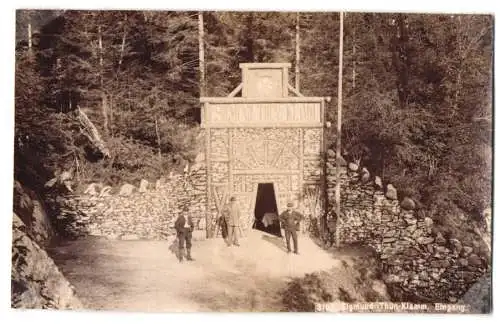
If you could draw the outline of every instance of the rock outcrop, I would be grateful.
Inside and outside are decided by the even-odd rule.
[[[44,245],[48,243],[54,233],[50,220],[45,211],[43,203],[36,193],[29,189],[22,186],[21,182],[15,181],[14,184],[14,211],[26,226],[26,232],[39,244]]]
[[[52,260],[42,248],[26,233],[27,227],[19,217],[14,212],[13,219],[12,263],[11,276],[11,307],[16,308],[41,308],[70,309],[81,308],[82,306],[79,300],[76,296],[73,288],[60,272]]]

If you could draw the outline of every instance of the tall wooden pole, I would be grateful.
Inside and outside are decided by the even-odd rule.
[[[198,14],[198,22],[199,40],[198,38],[199,44],[199,61],[200,81],[200,96],[205,96],[205,68],[204,45],[204,31],[203,12],[200,11]]]
[[[299,93],[300,89],[300,15],[297,11],[296,18],[296,47],[295,74],[295,88]]]
[[[32,47],[32,27],[31,20],[29,24],[28,22],[28,49],[31,55]]]
[[[338,101],[337,124],[336,154],[336,189],[335,193],[336,203],[336,218],[335,239],[336,247],[340,246],[339,230],[341,210],[340,205],[340,172],[341,150],[341,136],[342,114],[342,92],[343,48],[343,13],[341,10],[340,15],[340,20],[339,43],[339,55],[338,78]]]

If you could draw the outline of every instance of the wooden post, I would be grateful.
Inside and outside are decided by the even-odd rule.
[[[340,172],[341,150],[341,136],[342,114],[342,84],[343,50],[343,13],[341,10],[340,15],[340,20],[339,43],[339,56],[338,79],[338,102],[337,125],[336,154],[336,188],[335,192],[336,204],[336,215],[335,242],[337,248],[340,246],[339,231],[341,209],[340,208]]]
[[[199,58],[200,86],[200,96],[205,96],[205,68],[204,45],[204,29],[203,16],[203,12],[200,11],[198,14],[198,25],[199,39],[198,37],[199,45]]]
[[[299,93],[300,91],[300,24],[299,26],[300,20],[300,15],[297,11],[296,18],[296,49],[295,72],[295,88]]]
[[[32,47],[32,26],[31,22],[29,23],[28,24],[28,50],[31,55]]]

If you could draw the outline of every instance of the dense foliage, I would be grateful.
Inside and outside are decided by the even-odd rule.
[[[31,51],[26,50],[26,37],[18,34],[16,73],[16,164],[18,176],[26,176],[28,169],[42,166],[51,171],[73,167],[85,181],[100,180],[115,182],[157,176],[174,165],[193,158],[199,105],[198,52],[198,15],[189,12],[113,11],[66,11],[53,18],[53,12],[18,11],[18,32],[26,33],[26,25],[30,20],[37,30]],[[343,145],[344,154],[366,166],[386,183],[391,182],[400,190],[400,195],[414,198],[423,212],[444,223],[451,222],[457,214],[476,215],[491,204],[491,171],[493,18],[485,15],[455,15],[359,13],[347,13],[344,18]],[[288,61],[295,64],[295,33],[297,20],[295,13],[205,12],[204,17],[204,38],[208,96],[226,96],[240,81],[239,63]],[[334,99],[328,108],[327,118],[335,124],[339,45],[339,13],[304,13],[300,15],[301,91],[304,95],[330,96]],[[77,109],[83,110],[97,127],[112,153],[110,159],[102,159],[82,135],[73,115]],[[328,135],[330,146],[335,147],[335,133],[332,129]]]

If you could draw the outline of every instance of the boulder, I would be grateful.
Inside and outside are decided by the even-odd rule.
[[[135,191],[136,187],[130,184],[126,183],[127,184],[122,185],[120,189],[119,194],[121,196],[129,196]]]
[[[383,184],[381,178],[379,176],[375,176],[375,180],[374,180],[376,188],[379,189],[383,189]]]
[[[424,219],[424,223],[428,228],[432,227],[433,223],[433,220],[429,217],[425,217]]]
[[[370,173],[364,166],[361,171],[361,179],[360,179],[362,183],[367,183],[370,179]]]
[[[415,225],[417,222],[417,220],[413,218],[405,218],[405,222],[409,225]]]
[[[460,253],[462,251],[463,247],[462,243],[457,239],[453,239],[455,238],[449,240],[449,241],[452,246],[454,251],[458,253]]]
[[[397,200],[397,191],[395,187],[391,184],[389,184],[388,183],[387,188],[385,195],[387,199],[393,200]]]
[[[111,196],[111,192],[112,188],[113,187],[108,186],[104,187],[101,191],[99,195],[99,197],[107,197]]]
[[[435,251],[439,253],[445,254],[450,252],[446,247],[442,246],[439,246],[439,245],[435,247]]]
[[[396,231],[394,230],[387,230],[389,231],[385,232],[383,236],[386,237],[394,237],[396,235]]]
[[[384,237],[383,239],[383,243],[391,243],[396,241],[398,239],[394,237]]]
[[[146,192],[147,192],[149,183],[147,180],[143,179],[141,179],[139,188],[139,192],[143,193]]]
[[[467,256],[473,252],[473,248],[468,246],[463,246],[462,254],[463,256]]]
[[[417,243],[419,243],[421,245],[427,245],[434,242],[434,238],[430,237],[420,237],[416,239]]]
[[[425,281],[429,280],[429,274],[425,271],[423,271],[419,273],[419,277],[420,279]]]
[[[442,234],[441,232],[437,232],[436,235],[435,240],[436,244],[440,245],[444,245],[446,244],[446,240]]]
[[[327,152],[328,158],[332,158],[335,159],[336,155],[335,151],[331,149],[328,149]]]
[[[400,204],[401,208],[408,210],[414,210],[416,206],[415,202],[410,198],[406,196]]]
[[[475,267],[481,267],[483,264],[481,259],[478,255],[474,254],[470,254],[470,255],[467,260],[469,265]]]
[[[359,168],[360,167],[356,164],[352,162],[351,161],[348,165],[349,170],[353,171],[354,172],[358,170]]]
[[[401,277],[394,274],[389,274],[385,279],[384,281],[387,283],[398,283],[403,281],[403,279]]]
[[[450,266],[450,262],[446,259],[442,259],[444,260],[434,260],[430,262],[431,267],[436,268],[448,268]]]
[[[406,231],[410,232],[408,233],[413,233],[417,228],[418,227],[414,224],[412,225],[408,225],[410,226],[406,227]]]
[[[86,195],[93,196],[97,196],[98,194],[99,189],[100,185],[96,183],[92,183],[85,189],[84,194]]]

